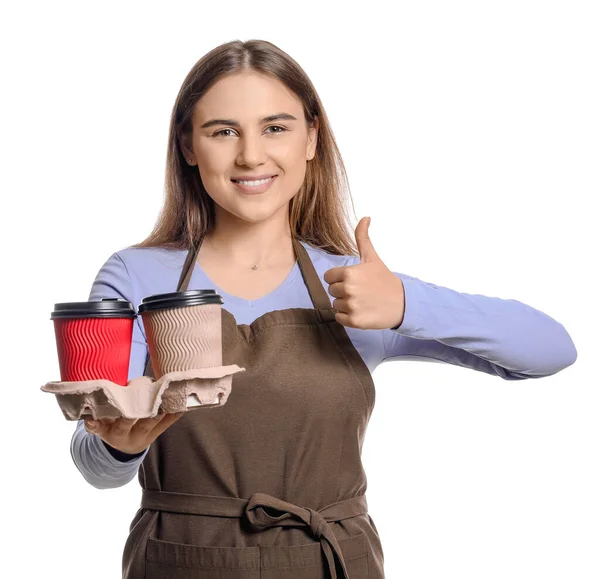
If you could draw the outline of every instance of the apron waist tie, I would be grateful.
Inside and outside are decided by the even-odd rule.
[[[309,527],[315,539],[320,541],[322,550],[326,558],[331,579],[338,579],[335,563],[336,559],[343,572],[342,579],[349,579],[346,567],[339,544],[331,527],[326,523],[339,521],[368,513],[365,494],[331,504],[318,511],[310,508],[301,507],[264,493],[254,493],[249,500],[216,496],[175,493],[142,489],[141,507],[145,509],[190,514],[224,517],[245,518],[253,531],[257,532],[273,527]]]

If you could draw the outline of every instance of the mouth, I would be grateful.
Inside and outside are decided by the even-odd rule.
[[[242,192],[246,194],[258,194],[267,191],[274,181],[278,175],[274,175],[265,179],[253,180],[241,180],[231,179],[232,183]]]
[[[261,179],[247,180],[235,179],[231,179],[232,182],[242,184],[246,186],[260,186],[270,181],[276,177],[276,175],[269,176],[271,177]]]

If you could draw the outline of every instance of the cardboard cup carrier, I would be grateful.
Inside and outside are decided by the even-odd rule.
[[[96,418],[143,418],[195,408],[218,408],[225,404],[230,394],[233,375],[245,370],[236,365],[222,366],[222,337],[221,314],[222,298],[213,290],[189,290],[150,296],[143,299],[136,314],[132,304],[120,298],[103,299],[99,301],[58,303],[51,314],[54,325],[61,380],[45,384],[41,390],[54,394],[66,419],[77,420],[87,415]],[[154,377],[142,376],[127,381],[132,342],[133,325],[139,314],[142,318]]]

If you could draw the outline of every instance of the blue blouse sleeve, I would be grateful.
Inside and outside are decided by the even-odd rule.
[[[577,357],[577,351],[571,338],[562,325],[544,313],[516,300],[462,293],[402,274],[392,272],[403,281],[406,304],[403,322],[398,328],[384,331],[384,361],[403,359],[443,362],[499,376],[507,380],[515,380],[550,376],[574,363]]]

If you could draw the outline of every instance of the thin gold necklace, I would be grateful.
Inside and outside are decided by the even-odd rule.
[[[259,269],[259,264],[255,264],[250,267],[251,270],[255,271]],[[208,240],[214,249],[214,247],[215,247],[211,239],[209,237]]]

